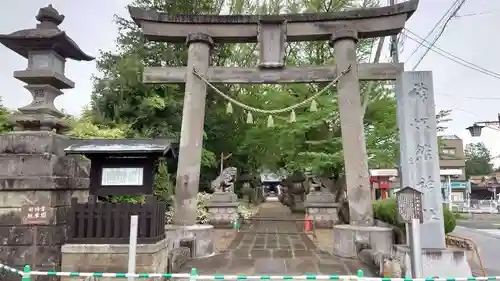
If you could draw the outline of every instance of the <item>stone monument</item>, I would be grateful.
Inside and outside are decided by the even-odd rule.
[[[421,227],[421,242],[423,257],[423,273],[425,277],[434,276],[444,277],[471,276],[471,270],[467,263],[465,251],[461,250],[446,250],[443,216],[438,148],[432,75],[431,71],[417,71],[415,72],[403,72],[397,81],[396,95],[397,103],[397,117],[400,136],[400,144],[402,187],[411,187],[422,192],[423,223]],[[409,248],[405,245],[396,245],[395,249],[396,255],[405,263],[405,267],[409,270]]]
[[[64,210],[69,205],[72,197],[86,199],[88,192],[88,162],[77,157],[65,157],[63,150],[68,144],[68,138],[58,134],[68,126],[62,119],[63,114],[54,107],[54,99],[63,93],[61,89],[74,88],[74,82],[64,76],[66,58],[81,61],[90,61],[94,59],[85,54],[67,34],[58,27],[65,18],[50,6],[40,9],[36,18],[39,22],[35,28],[22,30],[5,35],[0,35],[0,43],[28,60],[27,69],[13,72],[15,78],[26,83],[25,88],[33,95],[33,101],[28,105],[19,109],[20,114],[11,117],[16,132],[0,134],[0,199],[2,203],[0,214],[0,236],[4,239],[0,249],[3,254],[3,262],[20,269],[26,263],[39,270],[60,270],[61,255],[60,249],[65,240],[66,219]],[[28,221],[33,214],[20,211],[25,208],[44,211],[36,212],[35,217],[47,216],[45,220]]]
[[[217,228],[228,228],[232,227],[232,223],[238,220],[238,206],[237,197],[234,191],[234,186],[237,176],[237,169],[234,167],[228,167],[223,170],[221,174],[212,183],[213,192],[210,202],[208,202],[207,207],[209,214],[209,220],[212,225]]]
[[[358,39],[396,35],[403,29],[406,21],[417,8],[418,0],[412,0],[390,6],[331,13],[274,15],[192,15],[172,16],[165,13],[133,7],[128,8],[132,18],[141,28],[146,39],[173,43],[186,42],[188,47],[188,67],[145,67],[143,81],[150,84],[185,83],[186,91],[184,102],[176,192],[177,209],[173,222],[183,225],[194,225],[196,221],[196,194],[198,190],[207,84],[239,84],[320,83],[334,81],[340,73],[347,72],[338,82],[338,93],[350,219],[350,225],[338,226],[334,233],[336,244],[361,240],[377,241],[370,238],[370,233],[382,231],[390,236],[391,229],[381,229],[373,226],[373,215],[361,107],[359,80],[394,80],[403,69],[403,65],[390,63],[357,64],[356,46]],[[299,67],[286,67],[285,62],[285,42],[329,40],[336,56],[334,65]],[[260,64],[255,68],[231,68],[210,66],[210,52],[214,43],[239,43],[244,42],[259,42]],[[345,256],[356,257],[355,247],[350,247]]]

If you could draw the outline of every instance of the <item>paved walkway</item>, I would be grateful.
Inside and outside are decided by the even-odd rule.
[[[257,216],[243,224],[241,230],[226,250],[208,258],[192,260],[185,265],[183,271],[188,271],[193,267],[198,269],[199,274],[231,274],[254,275],[284,275],[291,274],[295,275],[314,274],[337,275],[355,275],[357,270],[361,268],[365,271],[365,276],[370,276],[370,272],[365,269],[359,261],[338,258],[317,247],[303,230],[304,215],[291,214],[287,207],[278,202],[266,202],[261,205]]]

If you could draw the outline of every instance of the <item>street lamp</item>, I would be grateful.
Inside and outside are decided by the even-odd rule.
[[[474,137],[480,137],[481,135],[482,129],[486,126],[477,125],[479,124],[475,123],[473,125],[466,128],[470,133],[471,136]]]
[[[500,127],[500,112],[497,116],[498,120],[494,121],[489,121],[475,122],[473,125],[466,128],[470,133],[471,136],[474,137],[480,137],[483,128],[488,126],[492,126],[492,125]]]

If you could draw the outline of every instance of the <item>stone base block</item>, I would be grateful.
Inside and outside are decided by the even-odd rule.
[[[193,242],[192,250],[191,255],[194,258],[200,258],[209,256],[213,255],[215,250],[214,243],[214,227],[211,225],[195,225],[189,226],[167,225],[165,228],[166,232],[166,236],[177,241],[188,240],[192,240]]]
[[[62,256],[61,265],[61,271],[68,272],[128,272],[128,244],[64,244],[61,249]],[[136,273],[159,272],[166,272],[168,267],[168,249],[166,241],[162,240],[155,244],[138,244],[136,258]],[[84,280],[85,277],[80,278],[70,277],[62,277],[61,281],[67,281]],[[116,281],[115,278],[110,278],[100,277],[100,281]]]
[[[310,217],[314,224],[316,228],[332,228],[334,224],[338,221],[338,204],[334,202],[334,197],[332,193],[328,192],[312,192],[306,196],[306,201],[305,205],[306,209],[306,214]]]
[[[207,207],[209,215],[209,223],[216,228],[232,228],[232,223],[238,219],[238,206],[237,197],[235,193],[229,192],[217,192],[212,195],[210,202],[208,202]]]
[[[306,208],[306,212],[314,224],[316,228],[321,228],[325,229],[326,228],[331,229],[338,220],[337,206],[331,206],[333,205],[327,206],[324,205],[312,206],[308,204]]]
[[[468,277],[472,276],[471,268],[467,260],[467,255],[465,250],[457,249],[422,249],[422,253],[423,277],[436,277],[443,278],[464,277]],[[410,248],[406,245],[394,245],[393,250],[393,256],[399,261],[402,268],[402,278],[406,276],[411,277]]]
[[[238,203],[218,203],[216,204],[209,204],[207,207],[209,215],[209,223],[215,227],[213,228],[231,228],[234,221],[238,220],[239,216],[238,215]]]
[[[333,253],[341,257],[348,258],[356,258],[358,254],[356,244],[359,243],[367,243],[375,253],[391,253],[392,249],[393,239],[392,229],[383,227],[371,226],[341,225],[335,225],[333,228],[333,234],[334,246]]]

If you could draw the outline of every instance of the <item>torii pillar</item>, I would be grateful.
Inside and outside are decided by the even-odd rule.
[[[173,224],[184,226],[191,226],[196,224],[197,210],[197,195],[199,187],[199,183],[201,164],[202,149],[207,88],[206,83],[194,74],[193,71],[186,71],[186,79],[181,132],[179,158],[176,181],[175,204],[176,204],[173,219]],[[187,36],[186,43],[188,47],[188,61],[187,65],[188,69],[194,69],[202,75],[206,75],[209,66],[210,58],[210,52],[213,46],[213,41],[210,36],[202,33],[194,33]]]
[[[356,50],[356,45],[358,41],[358,33],[356,29],[347,25],[339,28],[332,34],[330,44],[334,49],[336,65],[338,69],[346,69],[351,66],[351,71],[339,79],[337,87],[344,159],[350,223],[349,225],[335,225],[333,231],[334,253],[342,257],[351,258],[357,258],[357,248],[356,243],[360,242],[370,244],[371,248],[379,252],[390,252],[392,245],[392,229],[374,226],[373,211],[369,174],[364,128],[362,114],[360,90]]]

